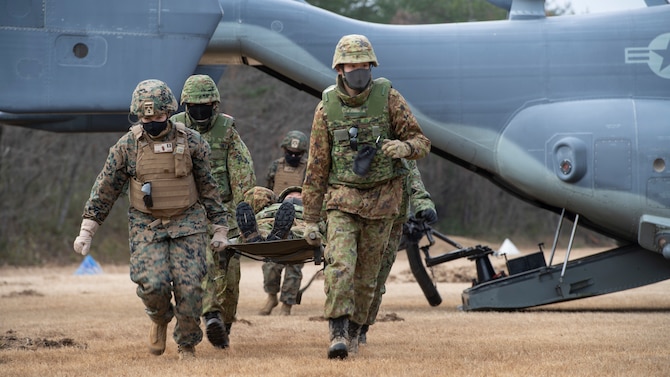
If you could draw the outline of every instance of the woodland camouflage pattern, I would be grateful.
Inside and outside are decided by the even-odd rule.
[[[303,264],[301,263],[287,265],[270,262],[265,262],[262,266],[264,281],[263,287],[265,292],[269,294],[276,294],[281,292],[279,301],[291,305],[295,305],[303,276],[302,271]],[[268,236],[272,229],[274,224],[274,215],[281,205],[281,203],[276,203],[267,207],[256,214],[259,233],[264,237]],[[295,213],[295,219],[290,233],[289,238],[293,239],[304,238],[304,233],[305,223],[303,219],[303,207],[298,205],[294,205]],[[282,283],[281,276],[284,269],[284,278]]]
[[[326,210],[336,209],[349,213],[355,213],[362,217],[372,219],[393,218],[399,214],[400,210],[399,205],[402,201],[403,179],[395,179],[368,190],[359,190],[341,185],[329,187],[327,183],[331,167],[331,141],[328,133],[326,116],[322,102],[316,108],[311,134],[308,162],[308,168],[303,187],[303,201],[305,209],[305,221],[310,222],[318,222],[323,200],[326,200]],[[395,139],[407,141],[411,146],[413,154],[407,157],[408,161],[425,157],[430,149],[430,141],[424,136],[418,123],[411,112],[407,103],[398,91],[392,88],[389,95],[389,113],[391,121],[391,131]],[[338,93],[343,94],[341,89]]]
[[[322,101],[316,107],[311,133],[307,172],[303,186],[304,220],[309,223],[318,223],[324,201],[327,212],[327,237],[325,253],[326,262],[324,290],[327,296],[323,315],[329,319],[347,316],[352,323],[365,324],[373,297],[382,254],[386,247],[394,220],[400,213],[404,181],[402,177],[395,178],[368,189],[361,190],[343,185],[328,185],[331,170],[333,142],[330,138],[327,115]],[[405,100],[397,90],[390,88],[388,100],[389,128],[390,138],[408,142],[411,150],[408,160],[415,160],[423,157],[430,151],[430,140],[426,138]],[[348,95],[338,74],[337,90],[340,100],[347,104],[357,99]]]
[[[416,161],[408,160],[407,162],[411,173],[405,177],[405,189],[401,206],[401,212],[394,222],[392,228],[389,238],[388,244],[382,256],[380,269],[377,277],[376,286],[373,299],[368,314],[367,319],[364,324],[370,325],[374,324],[382,301],[382,295],[386,292],[385,287],[385,283],[389,276],[393,265],[396,259],[398,247],[400,243],[403,229],[403,224],[409,219],[410,203],[415,214],[426,209],[431,209],[435,210],[435,205],[425,187],[416,163]]]
[[[295,152],[306,152],[308,148],[308,139],[306,135],[302,132],[297,130],[293,130],[288,132],[280,145],[281,148],[285,148],[290,151]]]
[[[202,133],[202,137],[212,146],[212,174],[216,180],[225,206],[229,213],[234,213],[238,203],[244,200],[244,193],[256,185],[256,179],[251,154],[235,128],[233,118],[225,114],[217,114],[211,121],[211,127]],[[224,323],[229,324],[234,321],[239,297],[239,282],[241,277],[239,256],[233,257],[230,261],[225,271],[219,268],[219,255],[214,255],[208,245],[207,252],[208,273],[207,277],[203,282],[204,293],[203,302],[203,314],[216,311],[220,312]],[[172,117],[173,120],[183,121],[189,129],[198,127],[185,112],[182,112]],[[235,218],[231,216],[228,225],[229,229],[228,238],[236,237],[239,233]],[[218,127],[226,127],[225,132]]]
[[[181,93],[181,104],[202,104],[220,102],[220,94],[216,85],[211,77],[207,75],[192,75],[186,80]]]
[[[201,281],[205,274],[205,259],[208,221],[217,225],[227,225],[230,216],[221,202],[216,183],[211,174],[209,162],[209,146],[196,131],[187,130],[187,141],[193,164],[192,172],[200,195],[199,201],[180,215],[162,221],[131,207],[128,211],[129,221],[131,279],[137,284],[137,295],[141,298],[152,321],[160,324],[168,322],[175,315],[178,320],[173,337],[178,344],[195,345],[202,339],[202,332],[199,326],[202,294]],[[124,192],[130,179],[136,176],[137,140],[132,132],[127,132],[110,149],[108,157],[92,188],[90,197],[85,205],[83,218],[90,219],[102,224],[119,196]],[[168,132],[161,140],[173,140],[176,132],[174,125],[169,121]],[[170,302],[173,290],[175,299],[174,308]]]
[[[167,114],[172,113],[178,109],[176,100],[170,89],[166,84],[159,80],[146,80],[139,83],[133,92],[130,108],[130,113],[141,117],[154,115],[152,114],[145,114],[146,110],[144,104],[148,101],[153,103],[152,109],[156,112]]]
[[[371,44],[366,36],[353,34],[343,36],[338,43],[335,50],[333,59],[332,68],[333,70],[338,64],[351,63],[364,63],[369,62],[373,66],[378,66],[377,59]]]

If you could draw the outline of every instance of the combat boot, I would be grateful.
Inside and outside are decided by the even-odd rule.
[[[348,354],[348,347],[347,343],[348,335],[348,316],[341,316],[341,317],[329,319],[329,326],[331,343],[328,352],[328,358],[332,359],[336,358],[343,359],[347,358]]]
[[[158,356],[163,354],[165,350],[166,346],[166,342],[167,324],[157,324],[154,322],[152,322],[149,338],[149,350],[151,354]]]
[[[246,243],[258,242],[262,242],[266,240],[259,234],[256,220],[254,212],[251,206],[245,202],[240,202],[236,209],[236,220],[239,229]]]
[[[228,336],[227,335],[226,340],[223,347],[221,348],[228,348],[230,343],[229,342],[231,331],[232,323],[226,323],[225,326],[226,332]]]
[[[359,335],[359,345],[366,345],[367,343],[366,335],[369,328],[369,324],[368,326],[367,324],[362,326],[361,327]]]
[[[359,338],[359,334],[362,326],[352,321],[349,321],[348,330],[348,337],[349,341],[348,348],[348,352],[353,355],[358,354]]]
[[[263,308],[259,311],[259,315],[263,315],[265,316],[270,315],[270,314],[275,306],[276,307],[278,304],[277,294],[268,294],[268,296],[265,304]]]
[[[204,315],[205,318],[206,332],[207,337],[211,344],[218,348],[226,348],[229,343],[228,334],[226,330],[223,322],[220,317],[219,312],[209,312]]]
[[[178,348],[178,352],[179,360],[188,360],[195,359],[195,346],[191,345],[179,345]]]
[[[284,303],[282,303],[282,306],[279,314],[282,316],[290,316],[291,312],[292,305]]]
[[[266,238],[267,241],[271,241],[282,240],[287,238],[294,221],[295,217],[295,209],[292,203],[287,202],[283,202],[275,214],[274,218],[274,222],[272,230]]]

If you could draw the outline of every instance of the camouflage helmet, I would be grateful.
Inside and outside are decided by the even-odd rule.
[[[299,192],[297,193],[302,193],[302,187],[300,186],[290,186],[286,188],[279,194],[278,198],[278,202],[283,202],[290,193]]]
[[[153,79],[143,81],[138,84],[133,92],[130,107],[130,113],[140,117],[148,117],[163,113],[168,114],[175,112],[178,108],[176,100],[168,86],[162,81]]]
[[[181,95],[181,104],[187,103],[194,104],[203,104],[220,102],[220,94],[216,84],[210,76],[206,75],[192,75],[185,82]]]
[[[332,68],[335,69],[337,65],[348,63],[363,63],[368,62],[373,66],[378,66],[377,59],[372,46],[367,37],[363,35],[351,34],[342,37],[336,46],[333,58]]]
[[[265,187],[259,186],[255,186],[248,190],[244,193],[243,200],[251,206],[255,213],[259,212],[264,208],[268,206],[277,202],[277,197],[275,193],[271,190]]]
[[[292,130],[287,133],[280,145],[280,147],[285,148],[290,151],[295,152],[303,152],[307,151],[308,147],[308,139],[306,135],[302,132],[297,130]]]

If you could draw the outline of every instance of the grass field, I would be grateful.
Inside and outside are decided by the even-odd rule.
[[[175,343],[169,335],[166,353],[158,357],[149,354],[146,345],[150,322],[128,276],[128,266],[103,266],[103,275],[74,276],[77,266],[46,268],[0,268],[0,376],[347,376],[670,376],[670,306],[669,281],[622,292],[523,311],[502,313],[491,312],[477,313],[459,311],[460,293],[470,284],[443,278],[437,286],[444,302],[438,307],[429,306],[419,287],[412,279],[404,252],[400,253],[388,284],[378,321],[368,333],[368,344],[355,356],[343,361],[327,359],[328,323],[322,319],[323,281],[317,279],[304,294],[302,304],[294,307],[292,317],[256,315],[265,300],[260,262],[243,260],[238,322],[233,325],[230,350],[217,350],[205,340],[196,348],[196,360],[185,362],[178,361]],[[435,276],[452,276],[475,272],[467,260],[441,264]],[[318,270],[317,266],[305,265],[303,283]],[[168,327],[170,336],[175,321]]]

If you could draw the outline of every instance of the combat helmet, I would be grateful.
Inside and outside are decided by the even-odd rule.
[[[254,213],[258,213],[264,208],[268,206],[277,202],[277,197],[275,193],[271,190],[265,187],[259,186],[255,186],[245,192],[243,197],[243,201],[248,203],[254,211]]]
[[[202,75],[193,75],[188,78],[185,83],[182,90],[180,102],[182,104],[188,103],[191,104],[198,104],[215,103],[220,102],[220,94],[216,84],[210,76],[200,74]]]
[[[378,62],[372,46],[367,37],[363,35],[352,34],[350,35],[346,35],[341,38],[336,46],[333,58],[332,68],[335,69],[337,65],[348,63],[363,63],[368,62],[373,66],[378,66]]]
[[[287,196],[291,193],[295,192],[302,193],[302,187],[300,186],[290,186],[286,188],[278,195],[278,202],[283,202]]]
[[[284,148],[292,152],[303,152],[307,151],[308,147],[308,140],[307,136],[303,132],[296,130],[292,130],[287,133],[280,145],[281,148]]]
[[[130,107],[130,113],[140,117],[149,117],[158,114],[169,114],[175,112],[178,108],[176,99],[167,84],[162,81],[153,79],[143,81],[138,84],[133,92]]]

